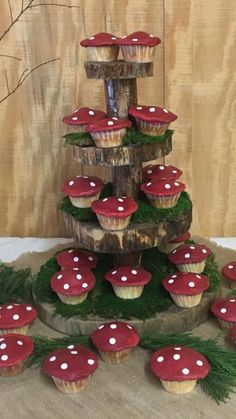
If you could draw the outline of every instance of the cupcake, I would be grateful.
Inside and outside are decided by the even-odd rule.
[[[174,250],[178,247],[185,243],[185,241],[190,239],[190,234],[188,231],[180,236],[168,242],[166,245],[158,246],[158,249],[162,252],[168,254]]]
[[[48,375],[51,376],[58,390],[64,393],[76,393],[84,389],[93,373],[95,372],[98,367],[98,363],[97,356],[90,350],[80,345],[70,345],[66,348],[58,349],[50,354],[45,360],[43,364],[43,372]]]
[[[149,165],[143,168],[142,173],[142,178],[143,182],[151,180],[152,181],[171,180],[176,180],[181,176],[183,172],[179,169],[173,166],[169,165],[166,165],[159,164],[155,165]]]
[[[96,214],[101,227],[107,230],[121,230],[127,227],[130,221],[131,215],[137,210],[138,206],[136,202],[132,198],[128,197],[110,197],[95,201],[94,201],[91,206],[92,209]]]
[[[0,376],[8,377],[17,375],[23,372],[27,367],[28,359],[33,351],[33,340],[29,337],[24,335],[13,333],[9,333],[0,338]]]
[[[223,298],[216,301],[215,301],[211,307],[212,312],[217,318],[221,328],[224,330],[229,331],[235,326],[236,326],[236,298],[230,297],[226,297],[228,298]]]
[[[63,118],[63,122],[71,127],[74,131],[79,132],[86,132],[86,128],[88,124],[91,124],[98,120],[103,119],[101,118],[107,117],[106,116],[105,112],[98,110],[86,107],[81,107],[83,108],[76,109],[72,114],[68,115]]]
[[[161,41],[160,38],[142,31],[137,31],[118,39],[117,43],[121,50],[124,60],[130,62],[148,63],[153,61],[155,52],[155,47],[162,42]]]
[[[109,148],[121,146],[128,127],[129,129],[132,124],[130,120],[119,119],[115,117],[108,117],[87,126],[87,130],[91,135],[97,147],[105,148]]]
[[[56,272],[52,277],[50,283],[52,290],[57,294],[59,298],[63,303],[68,304],[74,305],[82,303],[86,299],[89,292],[94,288],[96,280],[94,275],[90,269],[81,267],[77,270],[71,269],[66,269],[62,271]]]
[[[168,256],[170,262],[176,265],[179,271],[183,272],[187,272],[202,273],[204,270],[207,257],[211,254],[211,250],[207,246],[198,244],[193,245],[191,244],[183,244],[176,249],[171,252]]]
[[[119,47],[117,44],[118,37],[106,32],[102,32],[97,34],[96,34],[89,38],[85,39],[80,42],[80,45],[87,48],[87,57],[88,61],[95,61],[102,62],[113,61],[117,60],[118,55],[119,51]]]
[[[17,333],[21,334],[26,335],[28,331],[30,325],[37,316],[37,312],[33,306],[29,304],[23,304],[12,303],[8,304],[0,305],[0,334]]]
[[[161,136],[165,134],[171,122],[175,121],[177,119],[176,115],[164,108],[154,106],[134,105],[129,108],[129,115],[134,116],[138,130],[144,134],[152,136]]]
[[[110,364],[119,364],[125,362],[129,358],[130,354],[134,348],[138,345],[139,341],[139,335],[134,327],[124,322],[118,321],[103,324],[96,329],[91,335],[91,339],[94,345],[98,351],[102,359],[106,362]]]
[[[65,196],[68,196],[71,202],[75,207],[82,208],[89,208],[94,200],[98,199],[100,195],[102,189],[104,185],[102,181],[98,177],[86,176],[77,176],[67,180],[63,183],[62,191]]]
[[[190,348],[182,346],[178,347],[171,346],[162,348],[153,353],[150,360],[150,366],[153,373],[159,378],[162,385],[168,392],[175,394],[184,394],[193,390],[198,380],[203,379],[209,374],[211,368],[206,358],[198,352]]]
[[[226,265],[224,266],[222,270],[222,274],[224,277],[228,282],[231,288],[236,288],[236,261],[231,261],[233,262],[230,262]]]
[[[232,328],[231,335],[232,340],[235,344],[236,342],[236,326],[235,324]]]
[[[168,180],[163,180],[159,181],[148,181],[141,184],[140,188],[146,195],[151,205],[156,208],[171,208],[176,206],[179,198],[182,191],[184,191],[185,187],[184,183],[178,181]]]
[[[61,269],[73,269],[77,270],[82,267],[88,268],[89,269],[93,269],[95,268],[97,263],[97,259],[95,255],[92,253],[87,251],[83,251],[74,249],[70,249],[58,253],[56,256],[56,260]]]
[[[163,286],[170,295],[177,306],[185,308],[197,306],[200,302],[202,297],[203,292],[209,288],[209,281],[207,277],[201,274],[197,274],[188,272],[177,272],[166,277],[162,282]]]
[[[142,294],[144,287],[151,279],[151,273],[145,270],[140,266],[135,267],[127,266],[121,266],[110,271],[105,275],[105,279],[111,283],[115,293],[119,297],[125,299],[134,299],[139,298]]]

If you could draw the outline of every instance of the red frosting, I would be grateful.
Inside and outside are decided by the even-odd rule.
[[[205,378],[209,372],[211,368],[206,358],[198,352],[190,348],[182,346],[170,346],[158,350],[152,354],[150,361],[150,366],[153,373],[161,379],[165,381],[175,381],[196,380]]]
[[[235,342],[236,344],[236,325],[234,326],[233,326],[232,330],[231,335],[233,342]]]
[[[62,190],[65,196],[78,197],[86,197],[95,195],[102,190],[102,189],[104,185],[100,178],[96,177],[88,176],[76,176],[76,177],[66,180],[63,185]]]
[[[131,348],[137,346],[139,342],[139,336],[136,329],[132,326],[127,323],[119,321],[109,322],[110,323],[103,324],[93,331],[91,335],[91,339],[94,345],[98,350],[110,352],[114,352],[123,350],[127,348]]]
[[[122,218],[126,217],[130,215],[136,211],[138,207],[137,203],[132,198],[128,197],[110,197],[98,200],[92,202],[91,207],[94,212],[99,215],[102,215],[110,217]]]
[[[30,337],[23,335],[14,333],[10,333],[0,337],[0,368],[8,367],[13,366],[26,359],[33,351],[33,341]]]
[[[127,266],[120,266],[110,271],[105,275],[105,279],[113,284],[113,285],[118,286],[129,286],[144,285],[148,283],[151,279],[151,273],[145,270],[140,266],[135,267]]]
[[[29,304],[21,304],[12,303],[8,304],[5,304],[1,306],[0,307],[0,329],[4,329],[19,328],[24,326],[32,322],[37,316],[37,312],[33,306]]]
[[[211,310],[214,315],[222,320],[233,322],[236,322],[236,296],[235,299],[232,295],[232,297],[223,298],[216,301],[215,301],[211,307]]]
[[[81,41],[80,44],[81,46],[86,47],[90,47],[109,46],[116,45],[119,38],[116,36],[112,34],[104,32],[102,32],[94,35]]]
[[[95,277],[91,270],[87,268],[82,267],[77,270],[71,269],[66,269],[55,273],[52,277],[50,282],[51,284],[51,288],[57,293],[70,296],[79,295],[89,291],[94,287],[96,282]]]
[[[141,183],[140,189],[147,194],[149,194],[159,196],[170,196],[175,195],[185,190],[185,184],[178,181],[170,180],[164,180],[156,181],[157,180],[152,181],[150,180],[146,182],[142,184]]]
[[[190,234],[191,233],[187,232],[182,235],[170,241],[170,243],[180,243],[185,242],[185,241],[190,239]]]
[[[71,114],[66,116],[63,118],[63,122],[70,125],[85,125],[90,124],[97,120],[99,120],[105,117],[107,117],[106,116],[105,112],[98,110],[86,107],[83,107],[76,110]]]
[[[199,294],[209,288],[209,281],[207,277],[201,274],[176,272],[176,273],[170,275],[165,278],[162,282],[163,286],[168,292],[179,295],[194,295]]]
[[[149,165],[144,168],[142,174],[143,181],[153,180],[158,181],[165,179],[170,180],[175,180],[179,178],[182,174],[183,172],[179,169],[173,166],[169,165],[164,165],[158,164],[156,165]]]
[[[222,272],[223,276],[228,279],[232,281],[236,281],[236,261],[231,261],[233,262],[230,262],[226,265],[223,267]]]
[[[69,381],[77,381],[87,377],[94,373],[98,367],[98,361],[97,357],[93,352],[86,348],[80,345],[76,344],[77,345],[70,345],[66,348],[59,349],[53,352],[48,356],[44,362],[43,367],[43,372],[51,376],[56,377],[62,380]]]
[[[87,269],[92,269],[96,267],[97,259],[94,255],[95,254],[85,251],[76,250],[72,249],[71,249],[64,251],[57,254],[56,257],[57,262],[61,267],[66,268],[71,268],[78,269],[82,267],[89,268]]]
[[[175,264],[180,264],[199,263],[205,260],[211,253],[211,251],[207,246],[198,244],[183,244],[169,254],[168,257],[170,261],[171,262]]]
[[[146,46],[153,47],[161,43],[161,39],[153,35],[146,32],[141,31],[137,31],[118,39],[117,44],[120,45],[142,45]]]
[[[129,114],[136,118],[152,123],[159,123],[157,122],[169,124],[170,123],[177,119],[177,115],[163,108],[156,106],[134,105],[129,108]]]
[[[132,124],[130,120],[119,119],[115,117],[107,117],[109,118],[104,118],[92,124],[88,125],[86,130],[89,132],[111,131],[114,131],[119,130],[123,128],[130,128]]]

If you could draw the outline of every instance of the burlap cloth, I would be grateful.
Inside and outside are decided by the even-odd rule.
[[[233,394],[227,404],[218,405],[203,393],[199,384],[191,393],[182,396],[172,395],[163,390],[157,379],[150,373],[148,365],[149,355],[147,351],[138,348],[128,362],[123,365],[111,366],[101,361],[98,369],[92,378],[86,390],[80,393],[72,395],[65,395],[57,391],[51,379],[43,374],[39,369],[29,368],[22,374],[16,377],[8,378],[0,378],[0,419],[18,419],[22,418],[31,419],[70,419],[77,418],[81,419],[126,418],[192,419],[204,418],[211,419],[236,419],[236,394]],[[15,263],[16,267],[31,266],[35,273],[41,264],[45,262],[59,247],[43,253],[30,253],[22,255]],[[220,332],[215,320],[211,319],[194,330],[194,333],[206,338],[215,336]],[[236,252],[231,250],[211,245],[212,249],[215,251],[220,267],[230,260],[236,260]],[[31,327],[30,334],[44,334],[51,337],[58,337],[62,335],[51,329],[37,319]],[[223,344],[235,349],[232,343],[223,338]]]

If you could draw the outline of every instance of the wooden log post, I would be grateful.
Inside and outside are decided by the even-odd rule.
[[[137,103],[137,86],[136,79],[109,79],[104,81],[105,93],[107,112],[107,116],[113,116],[117,117],[121,119],[128,119],[128,111],[130,106]]]

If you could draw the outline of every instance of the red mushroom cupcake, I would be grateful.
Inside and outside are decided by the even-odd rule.
[[[164,108],[156,106],[132,105],[129,110],[129,115],[134,116],[137,126],[138,130],[143,133],[152,136],[160,136],[165,134],[171,122],[175,121],[178,117],[173,113]]]
[[[91,339],[94,345],[98,351],[102,359],[106,362],[113,364],[119,364],[125,362],[129,358],[130,354],[134,348],[138,345],[140,339],[138,334],[135,328],[129,324],[124,322],[118,321],[103,324],[93,331],[91,335]]]
[[[117,42],[118,38],[110,33],[102,32],[94,35],[89,38],[85,39],[80,42],[80,45],[87,48],[88,56],[88,60],[91,61],[105,62],[108,61],[114,61],[118,58],[119,48]]]
[[[165,245],[161,246],[158,246],[158,249],[162,252],[168,254],[174,250],[178,247],[185,243],[185,241],[190,239],[190,234],[188,231],[180,236],[170,241]]]
[[[126,133],[127,129],[131,127],[132,124],[130,120],[119,119],[115,117],[108,117],[87,126],[87,130],[91,135],[97,147],[106,148],[117,147],[122,145],[123,139]]]
[[[65,196],[68,196],[71,202],[75,207],[82,208],[89,208],[94,200],[98,199],[100,195],[102,189],[104,185],[102,181],[98,177],[86,176],[76,176],[76,177],[66,180],[63,185],[62,190]]]
[[[9,333],[0,338],[0,376],[10,377],[11,376],[15,376],[23,372],[27,367],[29,357],[33,351],[33,341],[30,337],[20,334],[13,333]]]
[[[202,273],[204,270],[207,257],[212,253],[210,249],[207,246],[198,244],[183,244],[176,249],[171,252],[168,256],[170,262],[175,264],[180,272],[187,272]]]
[[[107,230],[121,230],[127,227],[130,221],[131,215],[137,210],[138,206],[136,202],[132,198],[128,197],[108,197],[103,199],[92,202],[91,209],[95,212],[101,227]]]
[[[155,52],[155,47],[162,42],[161,41],[160,38],[148,33],[142,31],[138,31],[130,34],[119,39],[117,43],[120,47],[124,60],[130,62],[137,62],[144,63],[153,61]]]
[[[66,269],[62,271],[56,272],[52,277],[50,282],[52,290],[57,293],[58,297],[63,303],[68,304],[74,305],[82,303],[86,299],[88,294],[94,287],[96,282],[95,277],[91,270],[87,268],[79,268],[78,270],[70,269]]]
[[[152,354],[150,361],[150,366],[153,373],[159,378],[162,385],[168,392],[175,394],[184,394],[193,390],[198,380],[203,379],[207,376],[211,368],[206,358],[198,352],[190,348],[182,346],[178,347],[170,346],[158,350]]]
[[[174,302],[180,307],[184,308],[197,306],[200,302],[202,297],[203,292],[209,288],[209,281],[207,277],[201,274],[192,273],[188,272],[177,272],[166,277],[162,282],[162,284],[164,287],[170,294]]]
[[[146,195],[151,205],[156,208],[171,208],[177,205],[181,193],[185,188],[185,184],[178,181],[168,180],[162,180],[160,181],[148,181],[142,184],[141,184],[140,188]]]
[[[212,312],[217,318],[221,328],[224,330],[229,331],[235,326],[236,326],[236,298],[230,297],[226,297],[228,298],[223,298],[216,301],[215,301],[211,307]]]
[[[97,259],[95,255],[91,252],[72,249],[70,249],[57,253],[56,258],[57,262],[61,269],[73,269],[77,270],[82,267],[88,268],[89,269],[93,269],[95,268],[97,263]]]
[[[139,298],[142,294],[144,287],[151,279],[151,273],[145,270],[140,266],[135,267],[127,266],[120,266],[110,271],[105,275],[105,279],[111,283],[115,293],[119,297],[125,299],[134,299]]]
[[[72,114],[68,115],[63,118],[63,122],[71,127],[74,131],[79,132],[86,132],[86,129],[87,125],[92,123],[105,117],[107,117],[106,116],[105,112],[98,110],[86,107],[81,107],[83,108],[76,109]]]
[[[43,367],[43,372],[48,375],[51,376],[58,390],[64,393],[76,393],[84,389],[93,373],[95,372],[98,367],[98,363],[97,356],[90,350],[80,345],[69,345],[68,347],[56,350],[49,355],[44,362]]]
[[[226,265],[224,266],[222,270],[222,274],[224,277],[228,282],[231,288],[236,288],[236,261],[231,261],[233,262],[230,262]]]
[[[176,180],[181,176],[183,172],[179,169],[173,166],[169,165],[158,164],[156,165],[149,165],[143,168],[142,174],[142,178],[143,182],[151,180],[151,181],[170,180]]]
[[[9,304],[5,304],[0,307],[0,334],[15,333],[26,335],[28,331],[30,325],[37,316],[37,312],[33,306],[29,304],[23,304],[11,303]]]

